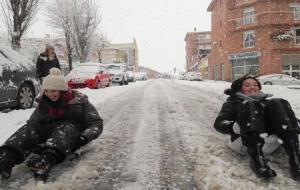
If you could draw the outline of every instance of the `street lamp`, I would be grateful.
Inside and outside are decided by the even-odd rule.
[[[98,51],[99,64],[100,63],[102,63],[103,59],[103,51],[105,48],[105,44],[103,41],[100,48]]]

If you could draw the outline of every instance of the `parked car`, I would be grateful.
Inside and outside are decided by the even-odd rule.
[[[97,89],[103,87],[109,87],[111,83],[110,73],[106,69],[102,64],[98,63],[81,63],[83,64],[78,64],[66,77],[68,82],[68,86],[71,88],[85,88],[87,87],[93,89]]]
[[[126,66],[126,65],[119,63],[112,63],[110,64],[105,64],[105,68],[111,73],[112,82],[114,83],[118,83],[120,85],[128,85],[129,79],[127,71],[128,70]]]
[[[36,71],[35,64],[27,58],[9,47],[0,43],[0,109],[2,110],[8,108],[17,108],[26,109],[32,107],[35,97],[40,91],[40,84],[36,76]]]
[[[194,81],[202,81],[202,77],[201,73],[197,72],[190,72],[187,77],[187,80]]]
[[[180,80],[184,80],[186,73],[182,72],[179,72],[178,77],[176,77]]]
[[[128,72],[127,70],[128,77],[128,81],[131,82],[135,82],[136,80],[134,73],[134,72],[129,70]]]
[[[136,72],[135,75],[136,80],[147,80],[148,79],[147,74],[146,72]]]
[[[300,80],[297,79],[293,77],[287,75],[281,74],[272,74],[270,75],[266,75],[258,77],[258,80],[262,83],[260,84],[269,85],[300,85]]]

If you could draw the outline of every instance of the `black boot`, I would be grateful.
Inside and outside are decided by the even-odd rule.
[[[298,140],[294,139],[287,142],[284,142],[283,145],[289,157],[289,162],[291,175],[293,179],[298,180],[300,179],[300,158],[299,145]]]
[[[252,144],[248,146],[248,154],[249,154],[251,158],[251,162],[250,164],[251,168],[258,177],[271,178],[276,176],[277,175],[275,171],[270,168],[267,164],[266,160],[264,157],[262,150],[262,145],[260,144]]]
[[[27,165],[33,172],[34,177],[38,180],[41,180],[46,181],[52,168],[57,162],[56,156],[49,153],[42,153],[41,155],[37,155],[33,156],[28,160]]]
[[[1,178],[8,179],[9,179],[11,175],[12,169],[14,167],[15,163],[15,156],[14,151],[8,148],[5,148],[1,147],[0,150],[0,174]]]

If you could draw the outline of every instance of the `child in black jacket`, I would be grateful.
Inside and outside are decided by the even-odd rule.
[[[34,177],[39,179],[46,180],[51,169],[55,165],[63,161],[67,155],[96,138],[102,133],[103,127],[103,121],[94,106],[88,100],[87,96],[75,91],[68,90],[67,82],[61,74],[60,70],[56,68],[52,68],[49,75],[43,81],[42,85],[43,93],[39,100],[39,104],[28,120],[26,125],[23,126],[10,137],[6,141],[0,148],[0,176],[6,179],[10,177],[12,169],[15,165],[23,162],[32,152],[38,156],[31,157],[27,163],[29,167],[34,173]]]
[[[283,143],[282,144],[288,154],[291,174],[294,179],[300,179],[300,158],[298,134],[299,134],[299,123],[288,101],[278,98],[269,99],[268,95],[261,92],[261,84],[255,77],[249,76],[245,76],[232,82],[231,88],[224,91],[229,97],[223,105],[220,112],[215,121],[214,127],[218,131],[224,134],[230,134],[232,143],[241,142],[241,146],[245,147],[251,159],[251,167],[258,177],[264,177],[268,178],[276,176],[276,172],[269,167],[264,157],[263,146],[266,144],[270,145],[270,142],[265,143],[266,139],[261,137],[265,135],[270,136],[275,136],[281,139]],[[272,151],[278,147],[278,141],[271,141]]]

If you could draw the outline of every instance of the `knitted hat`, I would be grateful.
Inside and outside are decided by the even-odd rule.
[[[236,93],[237,92],[241,91],[242,87],[244,81],[248,79],[252,79],[256,81],[258,85],[260,91],[262,87],[260,82],[256,79],[257,78],[253,76],[246,74],[248,75],[242,76],[244,77],[239,78],[232,82],[231,87],[231,88],[225,90],[224,93],[228,95],[232,95]]]
[[[61,73],[61,71],[57,68],[51,68],[50,71],[49,75],[47,75],[44,79],[42,83],[42,89],[45,90],[52,90],[67,91],[68,89],[67,81]]]

